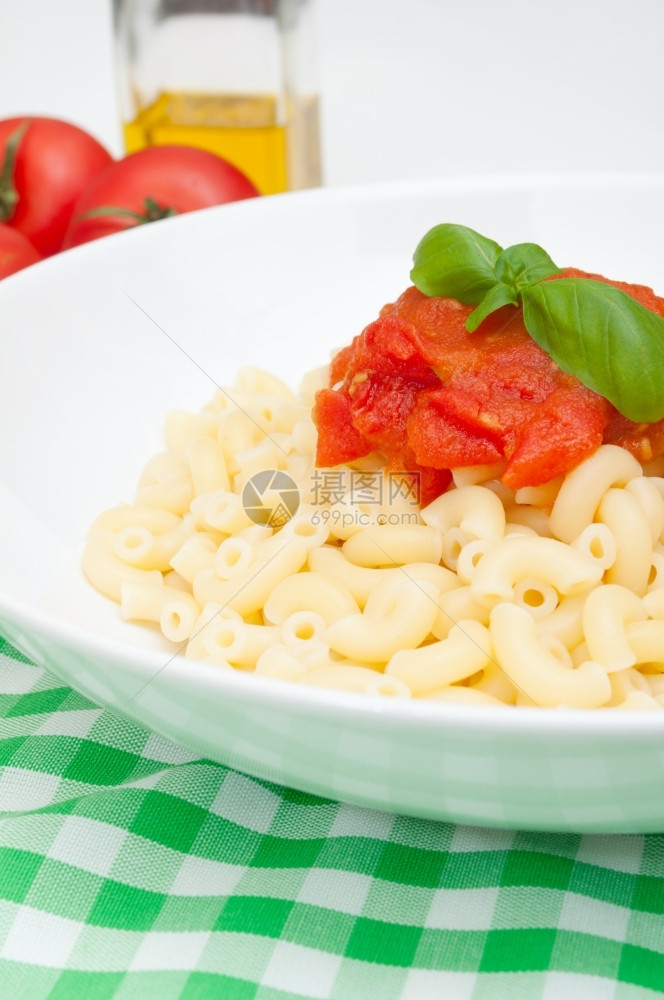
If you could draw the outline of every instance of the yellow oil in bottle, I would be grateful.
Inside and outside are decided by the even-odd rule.
[[[126,152],[135,152],[148,146],[172,144],[193,146],[215,153],[231,162],[246,174],[263,194],[279,193],[291,189],[316,186],[321,184],[318,130],[318,104],[314,97],[288,109],[285,125],[279,122],[277,98],[273,95],[239,94],[225,95],[179,92],[164,92],[150,106],[140,111],[132,122],[124,124]]]

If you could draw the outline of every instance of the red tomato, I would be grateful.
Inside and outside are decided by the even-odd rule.
[[[179,146],[161,146],[146,148],[112,164],[87,187],[76,203],[62,249],[72,247],[144,223],[206,207],[257,196],[259,191],[248,178],[230,163],[212,153],[191,147]]]
[[[94,176],[112,162],[112,157],[94,138],[75,125],[51,118],[27,117],[0,120],[0,221],[23,233],[43,256],[59,251],[75,199]]]
[[[0,278],[3,278],[20,270],[42,259],[41,256],[25,236],[18,231],[6,225],[0,224]]]

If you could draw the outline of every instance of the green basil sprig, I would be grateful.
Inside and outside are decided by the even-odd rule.
[[[542,280],[561,272],[546,252],[536,244],[524,243],[505,248],[467,227],[443,223],[428,231],[415,250],[411,281],[427,296],[447,296],[476,307],[466,320],[466,328],[472,333],[489,314],[506,305],[522,305],[525,326],[532,338],[565,371],[576,376],[580,382],[604,396],[629,420],[652,423],[664,417],[664,318],[647,309],[629,295],[604,282],[583,278],[560,278],[554,281]]]

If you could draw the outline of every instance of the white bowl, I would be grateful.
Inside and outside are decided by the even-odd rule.
[[[539,241],[557,262],[664,289],[664,253],[659,222],[664,216],[664,176],[647,175],[447,180],[277,196],[195,213],[98,241],[35,266],[1,283],[2,347],[0,387],[0,630],[16,647],[80,691],[195,751],[253,775],[337,799],[419,816],[490,826],[576,831],[655,831],[664,828],[664,716],[647,713],[529,709],[493,710],[338,693],[213,668],[166,654],[149,631],[118,621],[117,609],[91,590],[80,573],[80,555],[88,525],[101,510],[130,498],[141,466],[159,447],[163,417],[174,406],[198,409],[211,395],[214,381],[228,384],[241,363],[263,366],[296,385],[302,373],[326,361],[332,348],[346,343],[407,285],[413,247],[428,228],[442,220],[466,224],[503,243]]]

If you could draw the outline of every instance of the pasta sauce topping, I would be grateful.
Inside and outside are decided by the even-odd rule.
[[[390,468],[418,474],[423,505],[447,489],[454,468],[502,463],[501,480],[512,489],[543,484],[572,470],[603,443],[618,443],[643,463],[664,452],[664,420],[649,424],[626,419],[607,399],[564,370],[535,342],[525,327],[522,308],[508,303],[492,313],[471,333],[465,325],[474,307],[449,297],[429,297],[411,286],[332,359],[329,386],[317,394],[313,416],[318,430],[317,464],[326,467],[352,462],[376,450],[383,453]],[[620,289],[650,311],[664,317],[664,301],[646,286],[625,284],[569,268],[550,278],[588,278]]]

